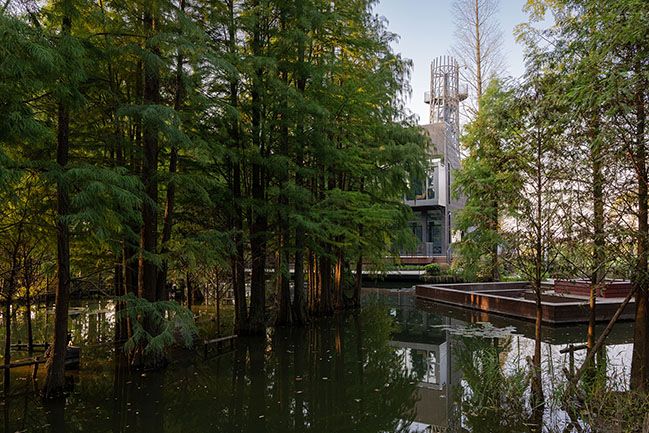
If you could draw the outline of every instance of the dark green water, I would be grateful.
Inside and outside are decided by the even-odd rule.
[[[82,347],[81,370],[71,373],[75,388],[64,402],[44,403],[34,392],[42,381],[42,367],[37,382],[31,380],[31,368],[13,369],[9,394],[0,400],[1,431],[116,432],[382,432],[433,431],[528,431],[522,424],[511,425],[499,419],[476,420],[461,398],[473,384],[458,366],[466,351],[495,344],[501,351],[498,359],[504,372],[514,371],[533,347],[529,323],[494,317],[487,323],[471,323],[485,318],[466,311],[420,302],[401,291],[366,292],[362,312],[341,314],[332,319],[317,321],[307,328],[269,330],[267,338],[240,338],[234,351],[215,357],[212,351],[205,358],[202,348],[174,351],[172,364],[163,372],[139,374],[128,371],[123,358],[111,345],[113,317],[111,303],[84,302],[76,305],[79,314],[71,316],[72,340]],[[559,371],[566,357],[557,353],[565,344],[582,342],[585,337],[585,327],[574,327],[546,329],[546,364]],[[622,324],[616,330],[607,349],[618,364],[611,362],[611,369],[624,376],[624,364],[632,337],[630,324]],[[42,341],[54,319],[42,309],[33,313],[36,326],[35,340]],[[19,316],[15,331],[18,340],[24,333],[24,325]],[[551,368],[546,376],[550,387],[553,377]],[[15,353],[14,359],[26,357],[26,353]],[[557,424],[556,415],[548,415]]]

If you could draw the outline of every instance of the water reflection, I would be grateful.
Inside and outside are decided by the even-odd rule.
[[[270,330],[267,338],[239,339],[233,352],[203,356],[202,350],[176,350],[173,363],[166,371],[141,374],[129,371],[122,353],[109,343],[113,338],[113,304],[91,301],[76,304],[70,323],[73,341],[82,344],[81,370],[72,374],[77,386],[63,404],[44,404],[35,394],[29,368],[12,370],[12,396],[0,400],[3,431],[179,432],[184,431],[245,432],[399,432],[434,431],[461,432],[532,431],[530,415],[523,406],[527,399],[515,373],[525,366],[525,356],[533,352],[533,328],[527,323],[499,317],[485,317],[479,313],[419,301],[404,291],[367,293],[361,314],[341,314],[330,320],[319,320],[307,328]],[[543,350],[546,369],[545,384],[549,390],[568,358],[558,352],[568,344],[585,340],[585,326],[547,329]],[[624,370],[624,360],[632,338],[631,325],[621,323],[610,337],[609,354],[616,354],[607,367],[613,371]],[[36,341],[41,343],[51,331],[52,319],[43,308],[33,312]],[[560,414],[547,412],[545,420],[561,426]],[[18,320],[15,334],[20,338],[23,324]]]
[[[419,399],[415,421],[429,426],[429,431],[470,432],[506,432],[573,431],[571,419],[565,409],[551,402],[540,413],[530,410],[526,358],[534,352],[534,323],[418,300],[407,289],[391,291],[370,291],[365,302],[382,302],[388,305],[397,327],[390,344],[399,349],[403,355],[405,370],[415,373],[418,378],[417,391]],[[570,369],[569,355],[559,352],[569,344],[586,343],[586,324],[543,328],[544,340],[542,344],[543,382],[546,395],[553,396],[565,385],[564,368]],[[609,358],[606,364],[609,386],[624,390],[628,380],[633,334],[632,322],[620,322],[609,336],[605,348]],[[585,351],[575,354],[574,363],[578,368],[585,356]]]
[[[52,431],[163,432],[190,431],[239,432],[331,432],[407,432],[415,416],[416,399],[414,374],[402,369],[403,360],[398,350],[389,345],[392,320],[386,307],[368,305],[361,315],[341,314],[330,320],[322,320],[305,329],[279,329],[269,333],[268,338],[239,339],[233,352],[203,360],[202,351],[179,350],[173,355],[174,362],[166,371],[140,374],[129,371],[121,353],[114,353],[111,345],[96,346],[112,333],[100,311],[89,309],[84,322],[73,326],[73,335],[88,337],[89,344],[82,349],[82,366],[76,377],[78,385],[63,404],[43,404],[31,391],[4,399],[3,425],[6,431],[48,429]]]

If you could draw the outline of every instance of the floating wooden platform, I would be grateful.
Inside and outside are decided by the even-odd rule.
[[[536,320],[536,307],[535,296],[527,282],[513,282],[511,283],[472,283],[437,285],[418,285],[415,292],[417,297],[434,301],[477,310],[531,320]],[[553,291],[549,291],[542,295],[542,321],[549,324],[583,323],[588,321],[589,313],[588,296],[558,294]],[[623,300],[623,298],[597,298],[596,317],[598,321],[609,321]],[[620,319],[633,319],[635,315],[635,303],[632,299],[621,314]]]

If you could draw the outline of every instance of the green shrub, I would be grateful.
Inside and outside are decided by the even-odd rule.
[[[439,264],[435,263],[427,264],[424,268],[425,274],[428,276],[437,276],[441,275],[441,268]]]

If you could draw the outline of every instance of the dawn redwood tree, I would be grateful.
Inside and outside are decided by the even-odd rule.
[[[616,260],[632,267],[632,281],[637,289],[634,347],[630,386],[632,390],[646,392],[649,388],[649,297],[648,293],[649,281],[649,208],[646,119],[649,106],[646,92],[649,48],[647,33],[647,3],[637,0],[604,3],[587,0],[556,1],[552,0],[529,0],[526,4],[533,21],[542,19],[547,10],[552,10],[558,20],[558,39],[551,45],[556,45],[554,56],[557,67],[570,70],[570,64],[576,64],[580,68],[572,89],[564,98],[578,104],[574,115],[581,118],[582,125],[591,136],[590,158],[593,172],[593,202],[601,209],[601,200],[597,199],[598,191],[597,158],[599,152],[606,152],[598,136],[605,139],[622,179],[617,184],[617,202],[611,206],[612,212],[620,214],[614,236],[619,239],[618,248],[614,250]],[[600,271],[606,267],[604,254],[597,247],[591,269],[591,280],[603,278]],[[534,29],[527,23],[518,29],[520,39],[548,38],[548,35]],[[601,245],[601,225],[593,219],[593,241]],[[607,185],[610,178],[604,174],[603,178]],[[634,243],[634,247],[626,247],[630,240]],[[563,53],[567,53],[569,61],[565,61]],[[602,110],[601,114],[594,113],[597,108]]]
[[[503,51],[503,34],[497,19],[499,0],[454,0],[452,7],[453,20],[455,28],[454,35],[455,40],[450,52],[455,56],[463,67],[460,68],[460,77],[470,88],[469,102],[465,104],[467,118],[472,119],[478,115],[481,107],[481,99],[491,80],[500,78],[505,71],[505,57]]]
[[[57,49],[61,59],[61,78],[56,89],[57,98],[56,169],[56,238],[57,258],[54,332],[51,351],[46,365],[47,373],[43,391],[44,397],[54,397],[64,392],[66,386],[64,372],[66,351],[68,340],[68,312],[70,285],[70,231],[67,219],[70,212],[70,202],[69,187],[66,174],[70,151],[70,112],[81,98],[79,91],[79,83],[86,77],[82,65],[83,49],[72,33],[72,15],[77,11],[72,1],[63,1],[56,4],[55,14],[60,20],[60,35],[58,39]]]
[[[512,133],[515,148],[520,156],[515,172],[520,178],[520,187],[514,195],[503,198],[508,201],[508,213],[512,219],[505,230],[506,248],[510,250],[508,260],[524,279],[529,281],[535,294],[536,308],[535,335],[535,347],[533,359],[532,384],[533,408],[539,408],[544,402],[541,374],[542,368],[541,351],[542,333],[542,282],[548,278],[559,253],[562,231],[561,222],[568,204],[563,200],[565,185],[561,166],[556,163],[563,144],[562,127],[562,106],[556,104],[551,95],[551,91],[558,77],[541,69],[529,69],[527,81],[521,85],[512,101],[515,112]],[[534,63],[531,67],[540,67]]]
[[[466,198],[466,205],[457,213],[455,229],[465,233],[461,241],[457,246],[457,254],[466,275],[471,279],[483,279],[500,282],[501,266],[499,255],[499,249],[503,243],[501,220],[506,213],[507,201],[502,199],[521,189],[516,167],[519,157],[516,147],[512,145],[511,126],[514,121],[510,104],[515,95],[512,89],[497,81],[492,81],[482,97],[481,109],[474,120],[466,126],[466,133],[461,143],[466,147],[468,155],[462,162],[462,166],[455,174],[452,193],[457,197],[462,196]]]

